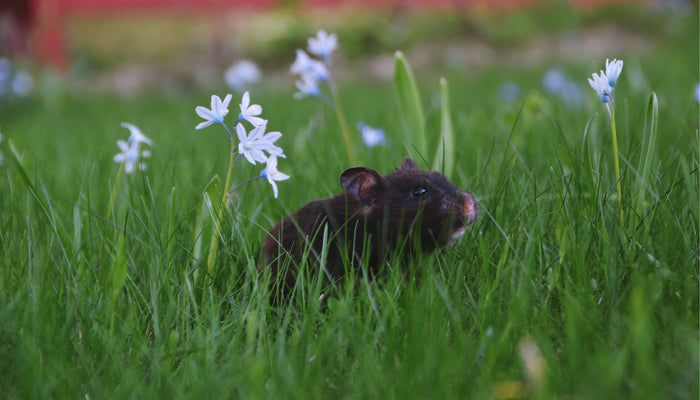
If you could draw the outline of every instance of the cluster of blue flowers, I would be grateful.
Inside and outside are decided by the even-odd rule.
[[[290,68],[291,74],[300,76],[295,85],[299,91],[294,94],[295,99],[301,99],[307,97],[316,97],[327,103],[331,104],[321,91],[320,85],[324,82],[332,83],[332,77],[329,69],[332,63],[331,57],[338,45],[336,33],[329,34],[323,30],[319,30],[315,36],[308,39],[308,53],[301,49],[296,49],[296,58]],[[373,128],[361,121],[357,123],[357,127],[366,146],[370,148],[386,143],[384,130]],[[309,53],[320,58],[315,60]]]
[[[274,198],[278,198],[278,190],[276,182],[286,180],[289,176],[277,170],[277,157],[285,157],[282,149],[273,143],[283,135],[279,132],[266,132],[268,121],[258,116],[262,113],[262,106],[255,104],[251,104],[249,93],[245,92],[242,97],[240,105],[240,112],[234,124],[238,145],[234,148],[238,153],[231,166],[237,162],[240,157],[245,157],[251,164],[262,163],[267,165],[259,175],[240,184],[236,188],[243,184],[259,178],[267,179],[273,189]],[[121,151],[113,158],[115,162],[124,164],[126,174],[130,174],[137,170],[146,170],[146,164],[141,159],[150,157],[151,151],[140,148],[144,143],[152,147],[153,142],[135,125],[124,122],[121,127],[129,129],[131,133],[127,141],[118,140],[117,144]],[[200,130],[214,124],[221,124],[226,130],[233,144],[234,139],[233,135],[224,121],[224,117],[229,113],[228,107],[233,95],[229,94],[222,100],[218,95],[211,95],[211,108],[200,106],[196,107],[195,111],[204,121],[198,124],[195,129]],[[243,122],[251,123],[252,128],[248,134]]]
[[[275,198],[279,197],[276,182],[288,179],[289,176],[277,170],[277,157],[285,157],[282,149],[273,143],[283,135],[279,132],[266,132],[267,120],[257,116],[262,113],[262,106],[255,104],[250,104],[249,92],[244,92],[239,106],[240,112],[234,124],[239,144],[236,148],[239,154],[232,163],[233,165],[243,155],[253,166],[258,162],[266,164],[266,168],[261,171],[260,175],[243,183],[259,178],[265,178],[271,184]],[[216,95],[211,96],[211,108],[200,106],[196,107],[196,113],[205,120],[197,125],[196,129],[203,129],[215,123],[221,124],[226,130],[232,143],[234,139],[233,135],[224,121],[224,117],[229,113],[228,106],[233,95],[227,94],[223,101]],[[250,123],[253,127],[249,134],[246,131],[243,121]]]
[[[322,30],[314,37],[308,39],[308,49],[310,53],[321,58],[322,62],[313,58],[305,51],[301,49],[297,49],[296,54],[296,59],[290,68],[290,72],[294,75],[299,75],[300,79],[296,81],[296,86],[299,92],[295,93],[295,98],[299,99],[308,96],[324,99],[319,85],[324,81],[328,82],[331,78],[328,68],[331,64],[331,56],[333,52],[337,47],[337,36],[334,34],[329,34]]]

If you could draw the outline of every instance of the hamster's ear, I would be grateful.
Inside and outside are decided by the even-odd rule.
[[[398,169],[400,171],[421,170],[420,169],[417,163],[412,159],[408,157],[405,157]]]
[[[345,170],[340,177],[340,184],[347,193],[355,198],[363,204],[369,204],[378,198],[384,190],[385,184],[383,176],[376,171],[363,167],[355,167]]]

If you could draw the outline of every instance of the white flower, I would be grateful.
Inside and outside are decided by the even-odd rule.
[[[256,116],[261,114],[263,108],[259,105],[255,104],[250,105],[249,91],[246,91],[243,95],[240,105],[239,105],[241,112],[238,117],[238,121],[246,120],[254,126],[258,126],[266,123],[266,120]]]
[[[589,83],[599,96],[602,102],[606,105],[611,120],[612,116],[609,102],[610,103],[614,102],[613,95],[614,86],[616,83],[623,67],[623,61],[615,59],[611,62],[606,58],[606,72],[600,71],[599,75],[595,73],[588,80]]]
[[[294,99],[300,99],[308,96],[315,97],[321,97],[321,92],[317,81],[312,78],[311,76],[303,75],[301,80],[296,80],[296,87],[300,91],[294,94]]]
[[[273,189],[274,197],[277,198],[278,196],[278,189],[275,181],[281,181],[289,179],[289,175],[282,173],[277,170],[277,158],[274,156],[270,156],[266,163],[266,168],[262,170],[260,176],[267,179]]]
[[[297,49],[297,57],[289,69],[292,74],[298,74],[303,76],[312,77],[314,80],[319,81],[328,80],[330,75],[326,67],[322,62],[313,59],[304,51],[300,49]]]
[[[623,67],[623,61],[615,59],[611,62],[606,58],[606,68],[605,75],[607,76],[609,87],[614,87],[618,79],[620,74]]]
[[[328,62],[329,58],[331,54],[337,47],[337,36],[333,33],[329,35],[323,29],[317,32],[317,36],[308,39],[308,47],[310,52],[322,58]]]
[[[256,127],[247,135],[245,128],[242,124],[237,124],[235,128],[239,141],[238,150],[253,166],[257,162],[265,163],[268,159],[263,152],[268,152],[270,156],[276,156],[284,157],[282,149],[274,145],[274,142],[283,135],[279,132],[271,132],[264,136],[267,123],[265,123]]]
[[[261,73],[257,65],[253,62],[249,60],[242,60],[234,64],[226,70],[224,77],[225,81],[230,87],[238,92],[245,90],[249,86],[259,81],[261,77]]]
[[[211,100],[211,109],[201,106],[196,106],[196,113],[206,121],[199,123],[196,128],[197,130],[205,128],[214,123],[224,124],[223,121],[224,116],[228,114],[228,105],[231,99],[232,95],[228,94],[223,101],[216,95],[212,95]]]
[[[610,102],[612,93],[612,88],[609,84],[609,81],[605,73],[601,70],[599,75],[595,73],[592,74],[592,78],[589,78],[588,81],[592,88],[596,91],[600,98],[603,103],[607,103]]]
[[[137,167],[142,171],[146,169],[146,163],[139,162],[141,157],[145,158],[150,156],[150,151],[144,150],[143,153],[140,149],[140,142],[134,142],[128,143],[122,140],[118,140],[117,143],[122,152],[117,154],[113,158],[115,162],[125,164],[125,173],[129,174],[133,173]]]
[[[380,145],[384,144],[386,140],[384,130],[379,128],[374,128],[367,125],[362,122],[357,123],[357,127],[361,132],[363,141],[368,148],[371,148]]]
[[[122,127],[127,129],[130,131],[130,135],[128,139],[128,143],[138,142],[139,143],[145,143],[149,145],[154,145],[151,139],[144,135],[140,129],[134,125],[126,122],[122,122],[121,125]]]
[[[282,149],[273,143],[283,136],[280,131],[275,131],[267,133],[258,140],[258,146],[268,153],[271,156],[286,158],[284,154]],[[266,124],[261,126],[263,133],[266,127]]]

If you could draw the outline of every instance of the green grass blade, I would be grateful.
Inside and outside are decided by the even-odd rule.
[[[394,73],[394,91],[399,114],[404,131],[407,148],[413,149],[423,156],[427,153],[427,141],[425,135],[425,118],[423,108],[415,78],[409,64],[402,52],[397,52],[395,56]]]
[[[445,176],[450,176],[454,167],[455,157],[454,132],[451,118],[449,98],[449,89],[447,81],[444,77],[440,79],[441,98],[441,133],[439,142],[433,165],[434,170],[442,171]]]
[[[112,283],[111,287],[112,291],[112,295],[116,298],[125,284],[127,276],[127,259],[126,252],[125,233],[120,233],[117,241],[116,252],[112,268]],[[123,232],[126,232],[126,223],[125,223]]]
[[[644,133],[643,146],[637,170],[639,173],[639,181],[635,188],[637,195],[634,203],[634,207],[638,214],[642,215],[647,193],[647,191],[650,186],[648,180],[651,165],[654,159],[657,133],[658,133],[658,100],[655,92],[652,92],[646,107],[644,118]]]
[[[214,199],[218,198],[220,192],[218,175],[215,175],[206,186],[202,194],[195,231],[194,245],[193,254],[194,260],[200,260],[203,254],[203,250],[209,249],[213,238],[213,230],[216,225],[216,214],[213,203]]]

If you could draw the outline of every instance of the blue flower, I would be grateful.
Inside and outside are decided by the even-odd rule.
[[[239,140],[238,151],[242,155],[253,165],[257,162],[265,163],[268,159],[264,152],[268,152],[270,156],[280,157],[284,157],[283,150],[273,143],[283,135],[279,132],[272,132],[265,134],[267,122],[256,127],[247,135],[245,128],[242,124],[237,124],[235,129]]]
[[[695,89],[695,98],[698,103],[700,103],[700,83],[697,83]]]
[[[615,59],[611,62],[606,58],[606,69],[605,74],[608,80],[608,83],[611,88],[615,86],[620,74],[623,67],[623,61]]]
[[[113,160],[118,163],[123,163],[125,166],[125,172],[129,174],[133,173],[137,167],[141,170],[146,170],[146,164],[140,161],[141,156],[145,158],[150,157],[150,151],[146,150],[141,151],[140,146],[140,142],[134,142],[128,143],[122,140],[118,140],[117,144],[122,152],[117,154],[113,158]]]
[[[262,110],[261,106],[257,104],[250,104],[249,92],[246,91],[243,95],[240,105],[239,105],[241,112],[238,117],[239,121],[245,120],[249,122],[254,126],[258,126],[266,123],[268,121],[256,116],[261,114]]]
[[[211,109],[201,106],[196,106],[196,113],[202,118],[206,120],[197,125],[195,129],[202,129],[214,123],[224,124],[223,119],[229,112],[228,105],[231,99],[232,95],[228,94],[223,101],[216,95],[212,95],[211,100]]]
[[[328,64],[331,53],[337,48],[337,36],[333,33],[329,35],[323,30],[317,31],[317,36],[308,39],[308,46],[310,53],[314,54],[324,59]]]
[[[329,80],[330,75],[325,65],[321,62],[312,58],[304,51],[300,49],[297,49],[297,57],[294,62],[290,67],[290,72],[293,74],[297,74],[303,77],[305,76],[317,81]]]
[[[321,97],[321,92],[318,83],[312,76],[303,75],[301,80],[296,80],[296,87],[300,91],[294,94],[295,99],[300,99],[307,96],[314,97]]]
[[[261,77],[261,72],[255,63],[249,60],[241,60],[226,70],[224,78],[229,87],[238,92],[245,90],[249,86],[259,81]]]
[[[613,90],[609,83],[609,80],[605,73],[601,70],[599,75],[595,73],[592,74],[592,78],[587,79],[589,83],[599,96],[601,101],[604,103],[607,103],[611,101],[612,91]]]
[[[385,144],[386,140],[385,133],[383,129],[379,128],[374,128],[367,125],[364,122],[360,121],[357,125],[358,130],[360,130],[362,136],[362,140],[368,148],[372,148],[381,145]]]
[[[510,82],[506,82],[501,85],[498,90],[500,97],[506,101],[511,102],[516,100],[521,97],[522,93],[521,90],[517,84]]]
[[[34,86],[34,81],[31,75],[24,71],[17,71],[11,83],[11,87],[15,95],[19,97],[25,97],[29,95],[32,90]]]
[[[593,72],[593,79],[589,78],[588,81],[592,88],[596,91],[600,98],[600,99],[605,105],[608,111],[610,119],[612,119],[612,114],[609,103],[612,101],[612,94],[613,88],[609,85],[609,81],[605,73],[601,70],[599,75]]]
[[[275,181],[281,181],[286,180],[291,177],[277,170],[277,158],[274,156],[270,156],[267,160],[266,164],[266,168],[261,171],[260,177],[267,179],[273,189],[274,197],[277,198],[278,196],[278,189]]]
[[[574,82],[560,69],[548,69],[545,73],[542,79],[542,85],[544,92],[559,97],[567,106],[578,106],[583,103],[584,95],[582,88]]]
[[[130,135],[128,139],[128,143],[132,143],[134,142],[141,143],[145,143],[152,146],[153,144],[152,140],[144,135],[140,129],[134,125],[126,122],[122,122],[121,125],[122,127],[127,129],[130,131]]]

